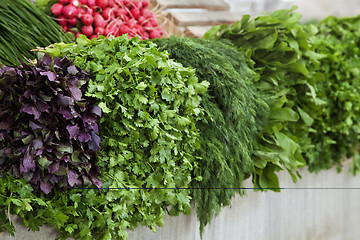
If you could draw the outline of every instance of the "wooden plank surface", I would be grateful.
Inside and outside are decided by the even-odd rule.
[[[188,8],[197,9],[197,8],[211,10],[227,10],[230,8],[229,6],[225,1],[221,0],[151,0],[151,1],[154,5],[159,4],[162,9],[177,8],[184,9]]]
[[[199,38],[203,37],[204,34],[214,26],[189,26],[187,27],[186,27],[184,32],[186,36],[195,37]]]
[[[168,17],[173,20],[176,25],[181,26],[205,26],[225,24],[230,24],[235,22],[236,21],[241,19],[241,13],[222,11],[208,11],[206,12],[170,12],[168,13]]]

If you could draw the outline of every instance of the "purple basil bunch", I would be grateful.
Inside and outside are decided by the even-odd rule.
[[[97,123],[102,114],[99,106],[95,105],[95,99],[84,96],[89,78],[89,73],[77,67],[67,58],[52,58],[46,54],[35,66],[24,64],[18,67],[6,67],[0,70],[0,169],[17,177],[26,179],[32,185],[40,188],[46,195],[54,188],[69,188],[94,185],[101,189],[100,170],[97,164],[96,151],[100,150],[100,139],[97,134],[99,130]]]

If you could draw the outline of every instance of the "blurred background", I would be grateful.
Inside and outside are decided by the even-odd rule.
[[[335,0],[195,0],[150,0],[152,7],[158,15],[160,24],[165,21],[165,32],[177,35],[185,35],[193,37],[202,37],[204,33],[208,31],[213,25],[230,24],[241,19],[243,15],[248,14],[253,17],[265,12],[271,12],[278,9],[288,9],[294,6],[298,6],[297,12],[301,13],[303,22],[320,20],[331,15],[339,17],[348,17],[360,15],[360,0],[345,0],[341,1]]]
[[[360,0],[344,0],[340,1],[336,0],[225,0],[230,6],[230,11],[240,11],[247,12],[250,14],[258,14],[265,11],[272,11],[278,9],[288,8],[294,5],[298,6],[298,10],[303,16],[304,20],[313,19],[321,19],[331,15],[344,17],[345,16],[354,16],[360,14]]]

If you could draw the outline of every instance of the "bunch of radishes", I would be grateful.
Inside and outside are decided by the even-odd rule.
[[[91,38],[101,35],[107,36],[112,35],[116,37],[128,33],[129,38],[139,36],[140,39],[158,38],[162,36],[163,30],[158,24],[154,14],[148,8],[149,2],[145,0],[136,1],[138,0],[60,0],[51,7],[51,11],[55,16],[58,22],[65,32],[74,32],[76,39],[81,33]]]

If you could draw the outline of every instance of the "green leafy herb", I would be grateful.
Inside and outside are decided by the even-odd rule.
[[[141,224],[149,227],[155,231],[155,226],[163,224],[164,214],[177,215],[181,212],[190,213],[190,190],[186,189],[177,190],[176,188],[190,188],[192,180],[201,178],[195,150],[200,147],[200,138],[195,123],[204,113],[200,105],[201,99],[199,94],[207,91],[207,81],[198,82],[194,69],[184,67],[179,63],[169,60],[167,53],[159,51],[154,43],[141,42],[137,39],[130,39],[126,36],[108,39],[104,37],[91,40],[82,37],[72,44],[56,44],[45,51],[51,54],[65,56],[75,59],[75,64],[91,73],[93,77],[89,83],[87,95],[96,98],[104,113],[100,124],[101,150],[99,154],[99,165],[101,169],[103,186],[114,190],[98,193],[85,191],[76,195],[69,195],[80,215],[66,220],[67,228],[61,225],[63,237],[73,235],[82,239],[98,238],[126,238],[126,228],[132,229]],[[91,194],[95,195],[86,200],[86,195]],[[77,229],[72,227],[73,223],[77,225]]]
[[[44,47],[56,42],[70,42],[70,40],[62,31],[60,26],[48,16],[28,0],[1,0],[0,9],[0,65],[18,65],[22,61],[34,58],[34,54],[29,51],[37,47]]]
[[[316,132],[311,133],[311,139],[316,148],[311,151],[305,152],[309,162],[309,170],[317,172],[323,169],[328,169],[336,165],[340,171],[345,156],[349,158],[356,152],[360,137],[360,100],[359,96],[360,88],[360,60],[358,56],[360,49],[357,43],[360,36],[360,17],[344,18],[328,17],[320,22],[317,26],[319,30],[315,43],[317,54],[323,56],[320,60],[320,64],[317,70],[321,75],[321,81],[317,82],[318,96],[326,100],[326,104],[322,107],[313,125]],[[353,164],[358,165],[358,157],[354,157]]]
[[[257,133],[260,131],[262,124],[266,121],[267,105],[263,100],[261,95],[251,85],[253,80],[259,76],[247,66],[246,58],[231,47],[219,41],[214,41],[199,39],[172,37],[168,39],[159,39],[153,40],[160,48],[169,52],[170,56],[184,65],[196,68],[196,74],[200,80],[206,80],[210,82],[209,91],[203,97],[202,105],[207,115],[197,125],[200,130],[202,142],[201,148],[197,153],[201,157],[200,170],[202,181],[193,181],[192,185],[195,189],[193,193],[195,205],[200,223],[200,230],[203,231],[205,225],[209,223],[213,217],[219,213],[221,207],[228,205],[235,193],[244,193],[241,189],[243,180],[251,175],[254,165],[251,154]]]
[[[215,26],[205,34],[204,39],[225,39],[238,48],[240,54],[245,53],[248,57],[248,62],[261,77],[253,83],[263,94],[267,94],[271,111],[268,124],[261,133],[262,137],[256,146],[253,155],[255,165],[253,177],[254,187],[265,189],[271,188],[275,190],[279,188],[277,176],[274,172],[281,170],[285,167],[296,182],[297,178],[293,171],[305,166],[304,152],[315,148],[309,134],[314,131],[313,126],[314,120],[325,103],[318,95],[316,84],[322,78],[314,69],[320,65],[319,61],[323,56],[315,51],[314,41],[317,27],[301,25],[299,21],[301,17],[299,13],[293,13],[293,8],[289,10],[278,10],[268,15],[256,17],[252,19],[247,15],[233,25],[225,25]],[[264,178],[269,179],[264,182]]]

